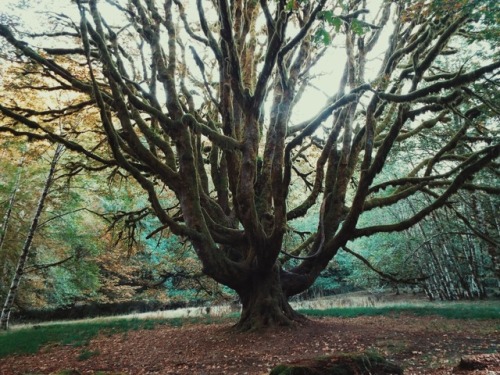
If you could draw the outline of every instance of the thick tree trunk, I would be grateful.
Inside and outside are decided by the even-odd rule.
[[[2,310],[0,318],[0,329],[7,330],[9,322],[10,314],[24,270],[34,236],[38,227],[38,222],[44,207],[45,201],[48,195],[54,176],[56,166],[59,158],[63,150],[62,146],[58,145],[51,163],[50,169],[40,198],[27,236],[21,252],[16,270],[4,304]]]
[[[282,289],[279,274],[279,268],[276,264],[270,271],[265,272],[261,271],[257,271],[252,275],[251,280],[245,288],[238,291],[242,305],[242,310],[240,319],[235,328],[241,331],[252,331],[259,330],[270,327],[291,325],[295,322],[307,320],[306,318],[293,310],[289,303],[287,298]]]

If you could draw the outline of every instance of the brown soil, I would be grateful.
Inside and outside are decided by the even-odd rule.
[[[35,355],[12,356],[0,360],[0,374],[58,374],[63,370],[75,370],[67,374],[268,374],[271,368],[278,364],[305,358],[315,358],[342,352],[375,351],[405,368],[405,374],[500,374],[498,321],[479,321],[451,320],[437,317],[386,316],[382,317],[336,318],[315,319],[296,327],[271,330],[261,333],[236,333],[231,330],[231,323],[204,325],[189,325],[178,328],[159,326],[153,330],[131,331],[110,336],[100,335],[86,347],[54,346],[45,348]],[[470,363],[481,363],[477,366],[457,367],[464,356]],[[85,353],[91,358],[81,359]]]

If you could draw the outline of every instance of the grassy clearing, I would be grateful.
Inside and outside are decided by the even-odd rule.
[[[420,306],[416,305],[400,305],[376,307],[351,307],[331,308],[322,310],[316,309],[304,309],[298,310],[303,314],[314,317],[338,317],[351,318],[361,316],[372,316],[410,314],[417,316],[440,316],[449,319],[472,319],[479,320],[500,318],[500,303],[492,304],[455,303],[451,304],[434,306],[429,304]]]
[[[208,324],[234,321],[238,314],[233,313],[222,316],[212,316],[177,318],[138,318],[124,319],[120,317],[88,320],[79,322],[29,326],[14,329],[7,332],[0,332],[0,358],[14,354],[35,353],[42,347],[48,345],[69,345],[82,347],[81,360],[89,358],[97,354],[86,347],[91,339],[99,334],[112,335],[133,330],[152,329],[160,325],[166,325],[174,327],[180,327],[186,324]],[[422,305],[400,304],[391,306],[387,305],[376,307],[343,307],[323,309],[299,309],[301,313],[311,317],[338,317],[351,318],[361,316],[397,316],[401,314],[411,314],[417,316],[439,316],[449,319],[500,319],[500,303],[458,303],[437,305],[429,304]]]

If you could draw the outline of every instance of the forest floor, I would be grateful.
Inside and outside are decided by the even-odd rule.
[[[160,324],[152,330],[140,330],[110,335],[101,334],[82,347],[59,345],[45,347],[36,354],[28,355],[14,355],[0,359],[0,375],[20,374],[50,374],[65,375],[92,374],[96,375],[141,374],[268,374],[271,368],[279,364],[306,358],[316,358],[341,352],[348,353],[368,350],[382,355],[405,368],[405,374],[500,374],[499,334],[500,320],[474,320],[450,319],[434,316],[419,317],[408,314],[393,314],[388,316],[376,316],[349,318],[313,318],[300,326],[271,330],[261,333],[236,333],[230,329],[234,321],[226,320],[222,323],[206,324],[188,324],[178,328]],[[463,357],[472,358],[483,364],[482,369],[460,370],[456,368]]]

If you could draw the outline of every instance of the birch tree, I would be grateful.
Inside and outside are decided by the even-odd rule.
[[[15,272],[12,278],[12,282],[2,309],[0,320],[0,329],[7,331],[9,324],[10,313],[14,303],[16,295],[25,267],[26,262],[29,254],[32,242],[38,227],[39,220],[44,208],[45,201],[50,191],[50,188],[53,182],[57,164],[64,150],[64,146],[58,145],[55,150],[47,177],[39,199],[37,207],[23,246]]]
[[[1,228],[0,237],[0,252],[1,252],[9,224],[16,197],[17,192],[19,188],[19,185],[21,177],[23,164],[23,157],[19,163],[18,170],[15,179],[13,187],[7,205],[7,209],[3,219]]]

